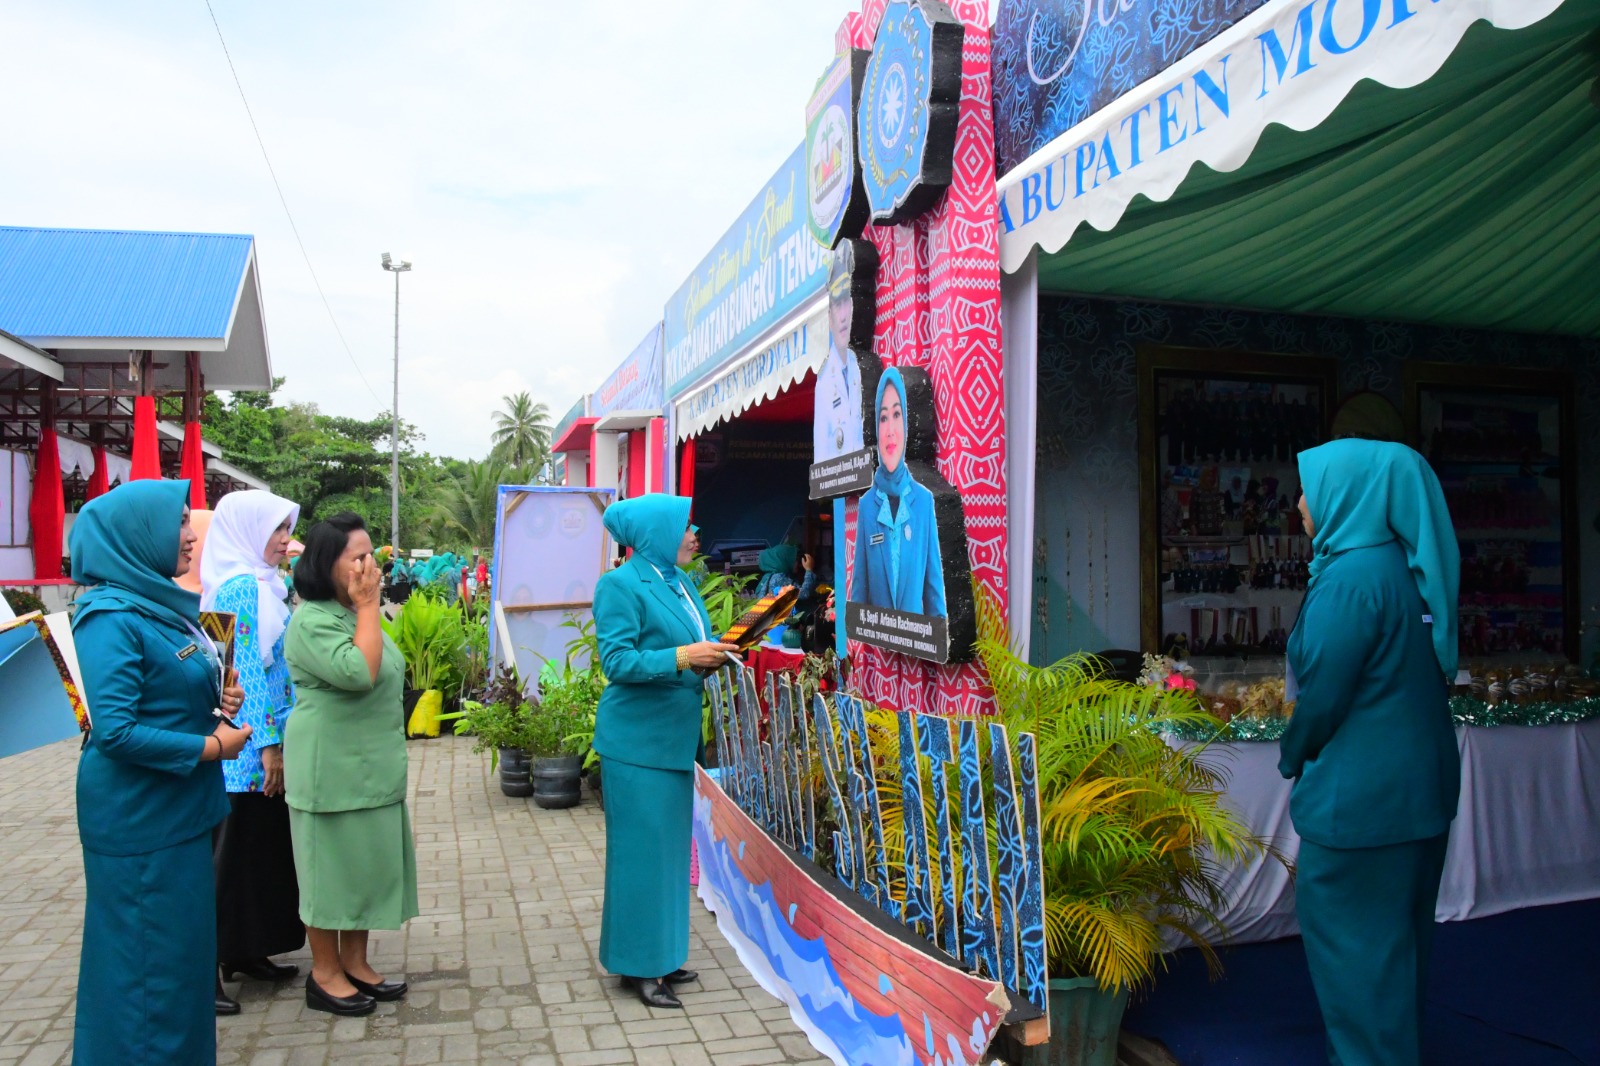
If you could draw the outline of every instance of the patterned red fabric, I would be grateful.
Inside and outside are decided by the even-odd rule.
[[[35,565],[35,577],[41,579],[58,579],[63,577],[61,566],[63,551],[64,509],[64,492],[56,430],[47,427],[40,430],[29,513]]]
[[[85,500],[91,500],[103,494],[109,490],[109,481],[105,448],[98,445],[93,447],[94,470],[89,479],[86,487]]]
[[[1007,597],[1006,542],[1005,430],[1000,324],[1000,293],[990,41],[986,3],[981,0],[952,0],[950,7],[966,26],[962,63],[963,80],[952,185],[936,207],[911,223],[890,227],[868,227],[867,234],[879,251],[877,349],[886,364],[924,366],[932,379],[940,429],[937,467],[962,496],[973,577],[1003,603]],[[903,710],[971,715],[993,712],[993,696],[978,665],[944,667],[851,642],[855,686],[876,703]],[[841,27],[839,43],[869,49],[888,0],[863,0],[862,13],[849,15]],[[847,508],[847,558],[854,559],[855,506]]]
[[[135,398],[133,436],[130,480],[157,479],[161,477],[155,401],[154,397],[141,396]]]
[[[209,510],[206,494],[204,456],[202,445],[202,431],[200,422],[190,422],[185,425],[185,432],[179,478],[190,480],[190,510]]]

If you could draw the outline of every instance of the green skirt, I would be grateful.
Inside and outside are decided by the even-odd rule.
[[[313,928],[339,930],[397,929],[419,913],[415,850],[407,805],[403,801],[383,807],[321,814],[290,808],[290,827],[300,896],[299,911],[302,922]]]

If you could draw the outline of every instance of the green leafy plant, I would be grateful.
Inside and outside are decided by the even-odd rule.
[[[20,589],[7,588],[3,590],[3,596],[15,615],[19,617],[25,614],[35,612],[45,613],[46,609],[44,603],[38,596]]]
[[[1198,946],[1214,969],[1221,969],[1214,950],[1198,930],[1201,923],[1220,925],[1216,915],[1223,902],[1219,871],[1264,854],[1282,858],[1224,805],[1225,778],[1203,745],[1173,747],[1160,734],[1176,727],[1221,724],[1189,693],[1107,679],[1091,656],[1076,654],[1047,667],[1033,667],[1016,653],[1000,605],[981,588],[977,597],[979,627],[978,654],[988,674],[1002,719],[1011,732],[1031,731],[1037,740],[1046,902],[1045,927],[1052,974],[1094,976],[1105,991],[1148,983],[1160,963],[1163,930],[1174,930]]]
[[[406,687],[421,690],[458,690],[465,675],[468,641],[460,612],[442,599],[425,593],[414,593],[393,620],[383,619],[383,629],[406,659]]]
[[[487,686],[482,700],[463,700],[459,714],[440,717],[460,719],[458,731],[475,737],[474,752],[491,754],[491,773],[497,766],[500,749],[529,750],[533,737],[534,706],[527,697],[522,682],[514,666],[501,666]]]
[[[756,575],[736,575],[711,571],[706,567],[704,557],[696,557],[690,572],[696,583],[712,624],[712,637],[725,633],[746,608],[749,589],[756,580]]]
[[[599,702],[607,683],[600,661],[598,642],[592,621],[569,616],[562,626],[575,632],[565,648],[564,659],[559,666],[551,660],[546,661],[540,672],[540,708],[551,716],[550,729],[560,728],[559,743],[546,757],[562,754],[582,755],[585,768],[595,765],[599,758],[592,745]]]

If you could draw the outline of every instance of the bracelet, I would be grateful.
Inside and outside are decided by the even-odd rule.
[[[216,740],[218,745],[216,761],[221,761],[223,749],[220,739],[213,734],[206,739],[211,740]],[[209,746],[207,746],[207,753],[209,753]]]
[[[690,667],[690,663],[688,646],[679,646],[676,650],[676,669],[680,672]]]

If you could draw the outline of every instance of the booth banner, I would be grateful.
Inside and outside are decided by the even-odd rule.
[[[1035,245],[1048,254],[1058,251],[1084,222],[1103,232],[1113,229],[1136,194],[1157,202],[1169,199],[1196,163],[1224,173],[1246,163],[1269,122],[1304,132],[1325,120],[1358,82],[1368,79],[1391,88],[1411,88],[1438,72],[1470,26],[1481,19],[1506,30],[1528,27],[1560,7],[1561,0],[1272,0],[1199,49],[1083,121],[1011,172],[999,182],[1001,266],[1008,272],[1019,269]]]
[[[675,436],[680,441],[693,437],[765,400],[773,398],[820,367],[828,352],[826,312],[819,307],[792,330],[780,335],[777,340],[720,372],[717,376],[675,403]],[[813,247],[819,247],[807,234],[806,241]]]
[[[823,290],[829,264],[828,252],[811,234],[807,219],[806,146],[799,146],[670,300],[664,311],[663,332],[665,396],[673,400],[693,388],[710,371],[743,350]]]
[[[995,123],[998,172],[1003,175],[1085,119],[1223,32],[1267,0],[1002,0],[995,30]]]
[[[664,399],[661,386],[661,357],[662,329],[659,322],[596,391],[592,397],[590,414],[599,417],[618,411],[660,410]]]

